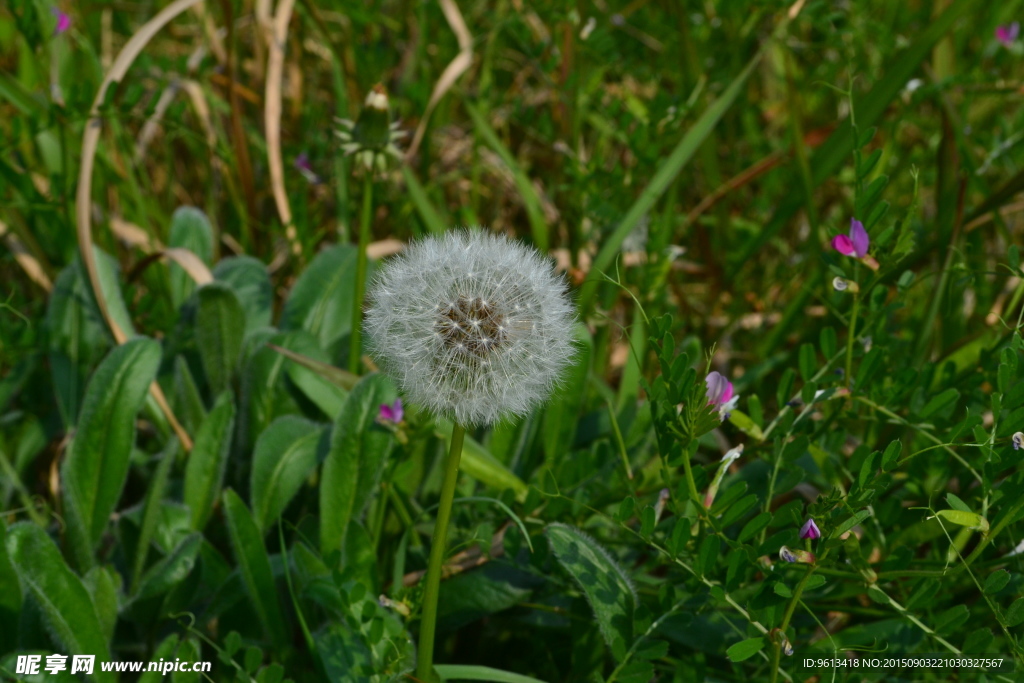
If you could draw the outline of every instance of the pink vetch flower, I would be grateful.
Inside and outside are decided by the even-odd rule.
[[[800,528],[800,539],[809,539],[813,540],[821,537],[821,533],[820,530],[812,518],[809,518],[805,524]]]
[[[52,7],[51,11],[57,18],[57,23],[55,28],[54,35],[59,35],[65,33],[70,28],[71,24],[70,16],[56,7]]]
[[[731,410],[735,408],[738,401],[739,396],[734,394],[733,384],[727,378],[717,371],[711,371],[706,378],[706,396],[708,400],[708,405],[717,407],[721,419],[728,419]]]
[[[997,26],[995,30],[995,38],[1007,48],[1014,43],[1019,36],[1020,28],[1019,22],[1013,22],[1009,24]]]
[[[401,399],[397,398],[393,404],[381,404],[378,419],[381,421],[396,424],[402,422],[404,415],[404,411]]]
[[[855,257],[860,260],[873,270],[877,270],[879,266],[876,260],[868,255],[868,251],[870,244],[870,238],[862,223],[855,218],[851,218],[851,225],[849,235],[838,235],[832,239],[832,247],[843,255]]]

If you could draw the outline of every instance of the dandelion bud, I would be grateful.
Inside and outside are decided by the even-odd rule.
[[[400,160],[401,154],[396,144],[406,134],[398,129],[398,122],[391,122],[390,105],[386,90],[381,84],[376,84],[368,94],[363,108],[355,122],[339,119],[342,130],[336,132],[343,142],[342,148],[347,155],[355,155],[367,169],[385,169],[387,156]]]
[[[566,291],[565,281],[554,273],[553,266],[534,249],[504,237],[482,232],[457,231],[417,241],[383,267],[369,292],[365,325],[371,354],[412,402],[462,425],[490,424],[510,415],[524,415],[547,397],[574,353],[574,311]]]
[[[855,293],[859,291],[859,286],[855,281],[849,280],[839,277],[835,277],[832,282],[833,288],[837,291],[841,292],[848,291],[852,293]]]

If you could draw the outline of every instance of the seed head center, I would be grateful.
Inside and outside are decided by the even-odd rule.
[[[445,347],[462,354],[470,354],[482,358],[500,348],[508,340],[504,315],[490,302],[479,297],[471,297],[462,295],[455,300],[443,303],[439,306],[436,329]]]

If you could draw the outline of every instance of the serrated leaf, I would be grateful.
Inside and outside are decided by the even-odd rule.
[[[592,608],[600,630],[617,661],[621,662],[633,639],[633,620],[636,603],[635,591],[626,574],[604,549],[594,539],[571,527],[560,523],[547,525],[545,532],[555,556],[561,565],[579,584]]]
[[[250,491],[254,518],[259,528],[265,533],[286,508],[317,464],[317,452],[326,428],[297,416],[283,416],[272,423],[258,439],[253,456]]]
[[[225,391],[218,398],[214,407],[207,416],[196,435],[194,448],[188,457],[184,482],[184,502],[190,507],[192,529],[202,530],[209,519],[223,483],[234,424],[235,408],[231,391]]]
[[[83,571],[92,566],[92,554],[106,528],[110,515],[115,509],[128,475],[129,460],[135,440],[135,419],[157,370],[160,358],[160,344],[150,339],[141,337],[129,341],[111,351],[94,373],[87,388],[78,427],[62,467],[68,534],[76,564]]]

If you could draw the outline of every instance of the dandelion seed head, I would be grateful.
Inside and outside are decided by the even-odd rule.
[[[407,397],[432,412],[466,425],[490,424],[510,415],[522,415],[547,398],[574,353],[573,331],[575,314],[563,279],[555,274],[552,264],[533,249],[515,241],[485,232],[456,231],[415,242],[381,269],[369,293],[365,323],[370,352],[385,372],[393,377]]]

